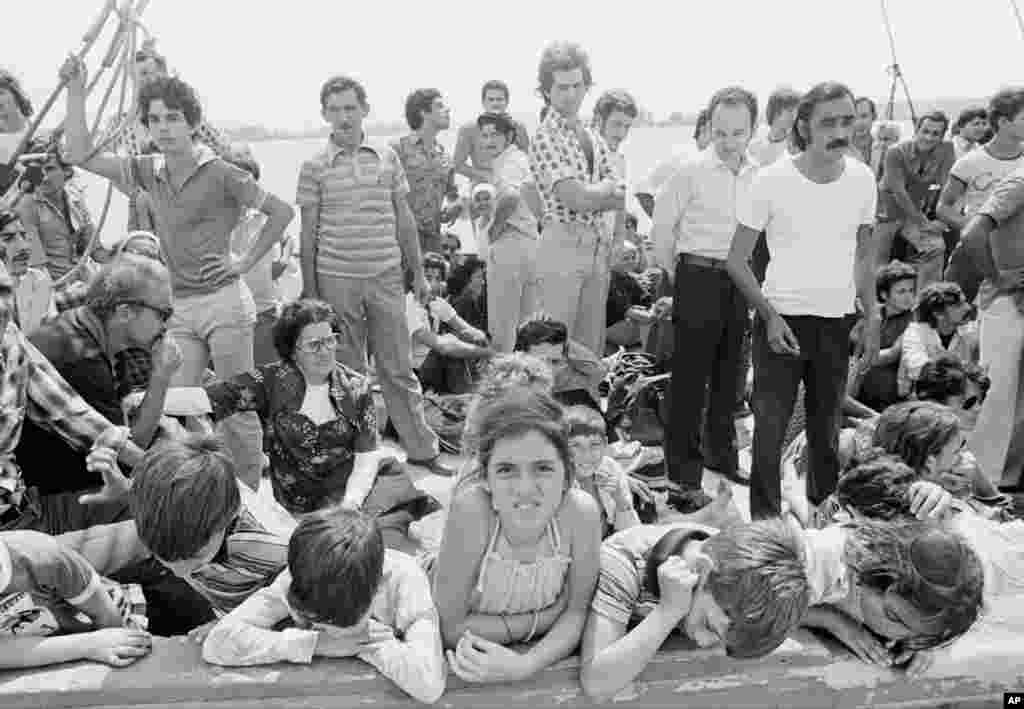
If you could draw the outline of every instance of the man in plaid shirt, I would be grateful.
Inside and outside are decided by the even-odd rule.
[[[74,494],[42,497],[33,489],[27,489],[14,453],[20,439],[25,418],[58,435],[82,452],[104,448],[118,449],[120,462],[131,467],[141,458],[142,451],[128,440],[127,431],[113,425],[85,402],[65,381],[49,362],[28,340],[12,320],[13,283],[5,268],[0,268],[0,409],[0,530],[29,529],[55,534],[114,521],[126,512],[123,503],[105,505],[108,490],[91,497],[99,504],[86,506]]]

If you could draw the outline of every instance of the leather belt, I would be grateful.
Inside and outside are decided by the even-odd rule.
[[[682,253],[677,257],[681,263],[692,266],[721,270],[725,270],[727,261],[723,259],[717,259],[689,253]]]

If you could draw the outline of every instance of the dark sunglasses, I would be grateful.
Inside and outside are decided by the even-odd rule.
[[[131,300],[129,301],[123,301],[117,304],[144,308],[152,311],[157,314],[160,320],[165,323],[170,320],[174,313],[173,307],[158,307],[140,300]]]

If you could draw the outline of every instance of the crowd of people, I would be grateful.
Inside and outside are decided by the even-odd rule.
[[[452,156],[437,138],[452,125],[440,90],[416,89],[405,103],[409,133],[389,142],[367,135],[368,89],[352,76],[331,76],[316,99],[331,136],[300,168],[295,205],[263,188],[252,151],[227,141],[206,120],[195,92],[149,44],[133,56],[135,106],[97,140],[86,123],[86,65],[71,57],[59,71],[68,95],[62,128],[4,171],[0,223],[0,670],[86,659],[125,667],[150,653],[153,635],[190,635],[213,665],[308,663],[315,657],[359,657],[421,702],[437,701],[451,672],[471,684],[524,680],[579,650],[583,690],[609,699],[640,674],[673,631],[742,658],[764,657],[801,626],[827,630],[865,661],[913,675],[926,671],[938,651],[984,627],[991,602],[1024,593],[1024,525],[1012,515],[1024,465],[1020,367],[1024,334],[1024,88],[1004,89],[951,124],[941,111],[920,115],[909,138],[838,81],[772,92],[763,119],[754,93],[734,85],[715,92],[696,124],[695,150],[669,155],[642,184],[630,175],[622,149],[640,109],[627,90],[605,91],[587,121],[580,108],[595,80],[584,48],[561,40],[544,47],[536,74],[543,108],[534,133],[508,115],[509,88],[499,80],[482,85],[482,114],[460,127]],[[80,169],[107,179],[131,200],[121,238],[98,234],[74,175]],[[33,107],[13,74],[0,73],[0,134],[21,140]],[[426,473],[455,478],[446,507],[414,484]],[[435,514],[445,521],[437,549],[418,543],[414,523]],[[753,415],[750,465],[741,462],[735,419]],[[450,227],[459,219],[471,221],[472,254]],[[748,486],[751,517],[742,519],[733,495]],[[288,271],[301,278],[301,294],[284,294]],[[461,453],[458,466],[441,458],[442,444]],[[285,235],[298,210],[298,243]]]

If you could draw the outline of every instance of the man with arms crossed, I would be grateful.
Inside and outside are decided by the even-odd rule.
[[[468,178],[473,185],[483,182],[490,182],[492,178],[491,157],[482,145],[478,121],[472,121],[463,125],[459,130],[453,156],[454,169],[457,173]],[[489,80],[482,87],[481,98],[484,114],[507,115],[510,96],[507,84],[499,80]],[[515,138],[514,143],[521,151],[527,151],[529,143],[528,134],[524,125],[517,121],[513,121],[515,128]]]
[[[880,317],[875,300],[875,255],[872,236],[877,194],[872,170],[863,163],[847,156],[855,116],[854,97],[844,85],[828,82],[813,87],[802,99],[797,112],[794,139],[802,152],[792,160],[782,160],[759,172],[746,199],[738,201],[737,226],[727,264],[728,272],[757,312],[753,337],[754,384],[753,405],[755,420],[751,482],[751,513],[754,518],[779,517],[781,504],[780,457],[800,382],[804,382],[810,468],[808,496],[812,504],[820,504],[835,488],[839,466],[837,454],[840,409],[848,371],[849,335],[858,296],[866,319],[862,366],[870,366],[878,352]],[[762,289],[749,264],[760,231],[764,230],[771,255]]]

